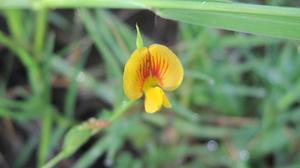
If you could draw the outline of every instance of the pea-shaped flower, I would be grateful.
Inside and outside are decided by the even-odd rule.
[[[167,108],[171,108],[171,104],[166,95],[163,91],[172,91],[176,89],[182,82],[184,73],[182,65],[180,61],[174,53],[170,49],[165,46],[157,44],[153,44],[147,48],[143,46],[142,39],[137,26],[137,49],[133,52],[124,68],[123,85],[125,94],[129,99],[134,100],[138,99],[145,95],[145,111],[151,113],[158,111],[162,105]]]

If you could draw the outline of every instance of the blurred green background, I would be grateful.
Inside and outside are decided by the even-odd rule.
[[[77,9],[52,10],[4,9],[0,11],[0,167],[40,167],[59,153],[63,147],[63,139],[67,131],[72,127],[93,118],[105,121],[118,111],[122,111],[121,116],[100,132],[88,138],[86,143],[56,166],[77,168],[100,167],[139,168],[143,167],[158,168],[184,167],[189,168],[228,168],[234,167],[239,168],[296,168],[300,167],[300,54],[300,41],[268,37],[217,29],[168,20],[162,18],[147,10],[111,9]],[[173,106],[170,110],[164,109],[154,114],[145,114],[142,100],[133,103],[128,101],[123,92],[122,79],[123,67],[135,47],[135,23],[138,23],[146,44],[159,43],[173,49],[183,63],[185,71],[184,81],[179,89],[168,94]],[[300,2],[293,0],[242,1],[257,4],[299,7]],[[76,143],[81,137],[71,137]]]

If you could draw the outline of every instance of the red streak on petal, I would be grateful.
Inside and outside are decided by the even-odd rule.
[[[149,51],[148,53],[141,62],[141,63],[138,70],[136,71],[137,79],[136,83],[137,82],[139,81],[141,84],[140,83],[140,88],[142,91],[144,84],[144,83],[148,77],[154,77],[159,80],[159,85],[163,86],[163,79],[164,79],[169,66],[167,60],[160,56],[150,55]]]

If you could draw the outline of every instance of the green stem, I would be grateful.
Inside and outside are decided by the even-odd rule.
[[[81,147],[79,146],[75,146],[76,149],[72,150],[71,154],[66,148],[62,149],[61,153],[60,153],[43,166],[42,168],[50,168],[54,167],[57,163],[64,159],[65,159],[69,156],[73,154],[73,152],[77,152],[75,151]],[[119,108],[115,110],[113,115],[108,119],[108,121],[113,122],[120,118],[134,103],[136,101],[129,101],[127,102],[122,104]],[[104,129],[100,128],[92,132],[89,136],[90,136],[94,135],[98,133],[102,130]],[[84,140],[82,144],[80,142],[80,145],[84,144],[89,138],[87,138],[85,142]],[[63,145],[66,146],[70,146],[68,145]],[[79,136],[78,138],[80,138]],[[72,147],[74,147],[73,145]],[[66,143],[66,140],[65,141]]]
[[[36,23],[37,27],[35,36],[34,51],[35,55],[39,61],[40,60],[41,60],[42,55],[42,51],[44,47],[45,35],[47,30],[47,26],[48,10],[43,8],[41,9],[39,9],[37,13],[37,18]]]
[[[7,22],[10,32],[16,41],[21,42],[23,41],[23,30],[21,24],[22,26],[22,11],[18,9],[9,9],[4,11],[6,16]]]
[[[55,166],[57,164],[62,160],[66,158],[65,157],[64,153],[60,153],[57,155],[42,167],[43,168],[51,168]]]
[[[113,115],[109,120],[111,122],[115,121],[117,119],[125,112],[133,105],[135,101],[131,100],[132,101],[129,101],[121,105],[121,107],[116,110]]]
[[[44,61],[43,59],[44,51],[43,53],[44,48],[44,44],[47,28],[48,12],[49,11],[45,8],[42,7],[38,9],[37,14],[36,24],[37,26],[34,43],[34,53],[36,60],[40,63],[38,64],[43,65]],[[41,167],[45,162],[46,161],[49,149],[49,142],[52,126],[53,115],[50,109],[46,109],[45,112],[43,116],[41,134],[38,156],[38,167]],[[47,93],[45,79],[40,85],[44,86],[44,90],[41,92],[40,96],[45,97],[47,97],[46,94]],[[45,100],[41,102],[45,103],[43,104],[49,104],[49,100]],[[43,1],[36,1],[36,3],[41,2]]]
[[[49,141],[51,138],[50,136],[52,127],[52,123],[53,117],[52,112],[50,109],[46,109],[48,110],[45,110],[44,119],[43,117],[41,133],[41,138],[39,146],[38,159],[38,167],[41,167],[46,161],[48,155],[49,147]]]

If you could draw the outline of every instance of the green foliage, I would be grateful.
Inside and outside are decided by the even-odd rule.
[[[299,100],[300,96],[300,59],[299,42],[263,36],[268,36],[300,40],[300,9],[294,8],[243,4],[226,1],[188,1],[178,0],[174,1],[142,0],[115,1],[103,0],[96,1],[72,0],[68,1],[54,0],[33,1],[5,0],[0,3],[1,13],[7,24],[9,35],[0,31],[0,44],[9,50],[5,58],[15,55],[25,68],[28,76],[29,91],[23,87],[16,92],[21,100],[13,99],[7,96],[9,80],[13,75],[11,71],[14,65],[14,60],[5,60],[4,77],[0,81],[0,117],[22,127],[28,125],[34,120],[40,123],[40,134],[28,135],[13,167],[26,167],[34,155],[37,159],[37,167],[51,167],[68,158],[75,168],[91,167],[102,158],[105,165],[116,167],[227,167],[297,167],[300,162],[299,140],[300,118]],[[71,8],[75,7],[149,9],[160,16],[178,21],[177,40],[172,47],[184,64],[185,74],[184,82],[178,91],[170,95],[173,108],[152,115],[144,113],[142,102],[127,101],[122,89],[122,69],[131,53],[135,49],[136,35],[135,27],[129,25],[114,13],[105,10],[81,9],[75,10],[74,23],[62,13],[51,8]],[[96,123],[101,126],[76,118],[76,100],[81,94],[90,95],[107,105],[95,112]],[[62,76],[70,81],[60,110],[51,102],[52,92],[52,81],[53,76]],[[48,24],[67,34],[72,30],[79,32],[60,48],[56,46],[59,37]],[[89,57],[95,55],[100,57],[101,62],[97,63],[94,68],[86,67]],[[257,36],[208,28],[219,28],[262,35]],[[145,44],[157,42],[143,35]],[[70,55],[78,56],[76,62],[69,61]],[[144,31],[140,22],[140,27],[141,35]],[[96,78],[100,71],[103,77]],[[32,11],[18,8],[37,9]],[[280,2],[273,1],[269,3],[275,4]],[[33,154],[38,150],[37,157]],[[84,144],[89,144],[82,150]]]
[[[120,8],[126,8],[149,9],[153,11],[162,17],[188,23],[202,25],[212,27],[257,34],[271,36],[293,39],[300,39],[298,31],[300,28],[300,9],[271,6],[254,5],[250,4],[235,3],[230,1],[218,0],[199,1],[193,0],[127,0],[128,1],[116,0],[113,1],[109,0],[92,1],[80,0],[69,0],[63,3],[59,0],[46,0],[38,1],[35,3],[31,3],[27,0],[25,2],[21,3],[17,0],[12,1],[4,0],[4,3],[0,7],[4,8],[12,8],[16,7],[25,8],[68,8],[77,7]]]

